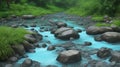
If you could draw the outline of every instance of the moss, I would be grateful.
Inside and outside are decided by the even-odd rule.
[[[13,48],[12,50],[11,45],[15,45],[20,43],[23,42],[24,38],[24,35],[28,33],[25,29],[19,28],[14,28],[2,26],[0,28],[0,60],[5,60],[6,59],[14,53]]]

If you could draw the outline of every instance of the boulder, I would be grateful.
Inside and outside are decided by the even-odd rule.
[[[34,38],[32,34],[27,34],[23,37],[29,42],[32,43],[36,43],[37,41],[35,37]]]
[[[80,51],[74,50],[67,50],[69,51],[64,51],[60,53],[56,60],[62,63],[72,63],[79,62],[81,59],[81,55]]]
[[[9,60],[11,62],[15,62],[19,59],[17,57],[13,56],[14,57],[10,57]]]
[[[102,33],[114,31],[113,30],[111,27],[101,27],[91,26],[87,28],[86,31],[87,34],[92,35],[102,34]]]
[[[102,41],[101,36],[99,35],[95,36],[94,35],[94,40],[97,41]]]
[[[56,37],[63,40],[70,40],[71,36],[74,40],[75,39],[79,38],[79,36],[78,32],[71,28],[63,27],[58,29],[55,31],[55,37]]]
[[[103,47],[99,49],[97,53],[97,56],[101,58],[106,58],[110,56],[111,56],[111,49],[104,47]]]
[[[13,64],[6,64],[5,67],[13,67]]]
[[[55,50],[55,46],[48,46],[47,50],[52,51],[50,50]]]
[[[31,67],[33,61],[30,59],[25,59],[21,65],[21,67]]]
[[[30,51],[28,50],[33,49],[36,47],[27,41],[23,41],[23,45],[26,51]]]
[[[116,32],[107,32],[101,35],[102,40],[112,43],[120,42],[120,33]]]
[[[111,55],[110,61],[113,62],[113,61],[119,63],[120,63],[120,52],[116,51],[113,51]]]
[[[68,25],[65,23],[61,22],[57,22],[57,26],[58,28],[62,27],[66,27]]]
[[[34,19],[36,17],[33,15],[23,15],[22,18],[25,19]]]
[[[16,54],[20,54],[18,55],[23,56],[25,54],[25,50],[23,45],[21,44],[19,45],[12,45],[12,47]]]

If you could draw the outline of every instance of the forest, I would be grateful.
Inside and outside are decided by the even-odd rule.
[[[120,67],[120,13],[120,0],[0,0],[0,67]]]

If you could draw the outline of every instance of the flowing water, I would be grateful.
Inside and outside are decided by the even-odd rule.
[[[77,26],[79,25],[72,23],[74,22],[66,21],[62,21],[65,22],[70,26],[74,27],[74,29],[81,29],[83,30],[80,34],[79,32],[80,38],[72,41],[73,42],[76,44],[80,45],[81,44],[82,44],[87,41],[90,42],[92,42],[92,45],[91,46],[87,46],[84,48],[82,49],[91,49],[89,50],[94,49],[98,49],[102,47],[105,47],[110,48],[114,50],[120,50],[120,45],[119,43],[115,44],[117,43],[112,44],[114,43],[109,43],[102,41],[103,42],[98,42],[94,40],[93,36],[89,35],[86,34],[86,30],[85,32],[83,27]],[[58,49],[52,51],[48,51],[47,48],[36,48],[36,52],[34,53],[29,53],[26,55],[30,56],[28,57],[34,60],[38,61],[42,64],[40,65],[55,65],[61,67],[62,67],[62,64],[57,61],[56,60],[56,59],[58,55],[59,54],[55,51]],[[58,39],[54,37],[54,35],[49,32],[51,31],[47,31],[43,32],[38,32],[44,36],[43,38],[43,42],[51,41],[50,42],[52,43],[47,45],[52,45],[61,44],[66,42],[68,41],[63,41]],[[96,60],[100,60],[96,55],[96,54],[92,55],[91,54],[91,58]],[[83,58],[83,61],[81,62],[86,63],[87,61],[87,59]],[[39,27],[35,27],[35,30],[39,31],[40,29]],[[17,63],[21,63],[24,59],[22,59]],[[107,60],[102,60],[108,62],[108,58]],[[32,27],[28,28],[26,29],[32,29],[30,28]],[[49,37],[44,37],[47,35]]]
[[[80,47],[80,49],[88,51],[88,52],[93,50],[98,49],[102,47],[105,47],[110,48],[114,50],[119,50],[120,52],[120,43],[108,43],[103,41],[99,42],[95,41],[93,36],[91,35],[87,35],[85,30],[84,26],[81,25],[81,26],[77,24],[77,22],[82,23],[80,22],[85,22],[85,21],[86,20],[81,19],[77,18],[79,19],[75,19],[78,21],[74,21],[74,19],[68,19],[66,20],[64,15],[63,17],[61,13],[61,16],[60,14],[56,14],[56,15],[49,17],[46,18],[51,19],[54,21],[61,21],[67,23],[68,26],[70,26],[74,27],[75,30],[80,29],[82,29],[82,31],[83,32],[79,33],[80,37],[79,39],[72,40],[72,42],[79,46],[80,45],[87,41],[90,42],[92,42],[92,45],[90,46]],[[63,49],[61,48],[56,48],[56,50],[50,51],[47,50],[47,48],[36,48],[35,51],[37,52],[33,53],[28,53],[26,54],[30,57],[27,58],[31,58],[33,60],[40,62],[43,67],[49,65],[55,65],[59,67],[65,66],[68,67],[66,66],[71,67],[78,67],[76,66],[84,63],[86,63],[90,60],[83,57],[81,62],[80,62],[73,64],[69,64],[65,65],[60,63],[57,61],[56,62],[57,55],[58,57],[58,52],[56,51],[61,50]],[[27,30],[34,28],[37,32],[38,30],[38,33],[43,35],[43,39],[40,43],[39,41],[40,46],[42,43],[45,43],[48,45],[54,45],[61,44],[69,41],[65,41],[55,38],[53,34],[50,33],[50,31],[46,31],[40,32],[40,28],[41,30],[40,26],[42,23],[37,23],[37,27],[29,27],[25,29],[29,29]],[[29,21],[31,20],[25,20],[24,23],[26,22],[27,24],[31,24],[31,22],[35,22],[37,21],[45,23],[46,22],[47,22],[43,17],[42,19],[40,18],[42,20],[36,19]],[[100,59],[95,55],[97,54],[93,54],[89,56],[92,57],[90,58],[97,60],[101,60],[101,59]],[[22,63],[25,59],[26,58],[23,58],[21,59],[16,63]],[[103,60],[101,61],[109,62],[108,59],[102,59]],[[52,43],[46,43],[48,42],[50,41]],[[59,16],[59,18],[55,18],[57,17]],[[12,20],[11,23],[13,23]],[[87,22],[88,22],[90,21],[86,21]],[[14,22],[16,22],[15,20]]]

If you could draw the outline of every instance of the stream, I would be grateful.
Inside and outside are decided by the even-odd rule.
[[[110,43],[103,41],[96,41],[94,40],[94,36],[86,34],[85,28],[88,26],[95,24],[90,19],[86,17],[87,18],[83,18],[78,16],[66,15],[62,13],[57,13],[59,14],[53,14],[37,17],[36,19],[28,20],[23,20],[18,18],[17,20],[12,20],[6,21],[7,25],[14,24],[14,23],[19,24],[23,23],[29,25],[29,27],[28,28],[24,28],[30,30],[34,28],[38,33],[43,35],[43,40],[39,42],[39,46],[40,45],[44,43],[46,43],[49,47],[49,45],[53,45],[62,44],[67,42],[71,42],[75,43],[78,47],[80,49],[84,51],[88,52],[88,53],[93,51],[93,52],[101,48],[101,47],[105,47],[110,48],[113,50],[115,50],[120,51],[120,43]],[[37,52],[33,53],[27,53],[28,57],[29,58],[33,60],[37,61],[41,63],[41,66],[46,67],[44,66],[51,65],[55,65],[59,67],[79,67],[80,64],[84,64],[91,60],[91,59],[104,61],[105,62],[109,63],[108,59],[110,58],[105,59],[101,59],[96,56],[96,54],[90,54],[90,58],[82,57],[82,61],[77,63],[69,64],[62,64],[56,60],[56,59],[58,55],[58,51],[62,50],[62,48],[58,47],[54,50],[50,51],[47,50],[47,46],[46,48],[36,48],[35,51]],[[80,33],[79,32],[80,38],[78,39],[66,41],[55,38],[53,34],[51,34],[49,30],[47,31],[39,31],[42,30],[41,27],[50,28],[52,28],[48,25],[48,21],[51,20],[52,20],[56,22],[59,21],[66,23],[68,26],[73,27],[74,27],[75,30],[80,29],[83,31]],[[80,46],[85,42],[87,41],[92,43],[92,45],[90,46]],[[22,63],[25,59],[26,58],[23,58],[21,59],[16,63]],[[35,23],[38,26],[36,27],[31,27],[30,25]],[[4,23],[3,25],[5,25]],[[48,43],[49,42],[51,43]]]

